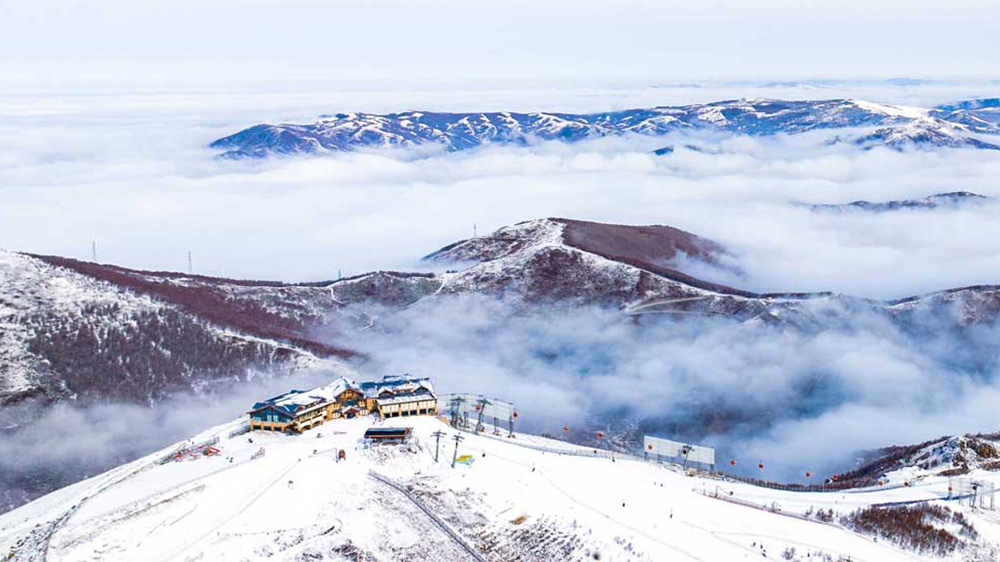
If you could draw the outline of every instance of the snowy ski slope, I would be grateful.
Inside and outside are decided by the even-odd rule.
[[[363,448],[361,437],[366,428],[380,423],[371,418],[334,421],[304,435],[292,437],[254,432],[228,437],[242,426],[242,419],[207,431],[189,441],[55,492],[0,517],[0,552],[14,560],[92,561],[277,560],[472,560],[462,541],[487,560],[623,560],[712,561],[779,559],[786,549],[795,548],[797,558],[887,562],[930,559],[857,534],[842,527],[797,517],[812,509],[832,509],[840,514],[877,503],[947,497],[948,478],[908,473],[913,486],[861,493],[796,493],[770,490],[699,475],[686,475],[679,468],[627,458],[586,457],[590,450],[535,436],[502,437],[464,433],[456,454],[472,456],[472,464],[451,467],[456,432],[438,419],[421,416],[384,425],[413,425],[415,438],[411,446]],[[1000,544],[1000,520],[996,512],[974,511],[947,501],[949,508],[963,510],[987,543]],[[219,456],[159,464],[175,448],[207,441],[218,436]],[[581,456],[546,452],[520,445],[583,452]],[[434,431],[444,431],[436,463]],[[1000,474],[984,472],[975,476],[997,482]],[[337,462],[335,451],[346,450],[346,460]],[[253,460],[252,456],[263,447],[266,455]]]

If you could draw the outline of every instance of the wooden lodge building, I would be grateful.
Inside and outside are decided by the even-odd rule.
[[[381,419],[417,415],[437,415],[437,398],[429,378],[416,378],[405,376],[385,376],[380,381],[366,382],[360,385],[349,379],[341,377],[331,384],[306,391],[295,390],[255,404],[249,413],[251,430],[278,431],[288,433],[300,433],[337,418],[351,418],[376,413]]]
[[[305,431],[332,419],[343,417],[351,418],[360,415],[367,415],[370,411],[360,387],[353,381],[342,377],[329,385],[307,391],[295,390],[255,404],[250,412],[250,430],[280,431],[289,433]]]
[[[407,375],[401,376],[385,376],[379,381],[361,383],[361,388],[365,395],[369,409],[377,413],[381,419],[419,415],[437,415],[437,398],[429,378],[414,378]]]

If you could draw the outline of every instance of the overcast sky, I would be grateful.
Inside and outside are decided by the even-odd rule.
[[[482,232],[522,220],[552,215],[630,223],[668,223],[718,240],[741,254],[748,277],[740,285],[765,290],[838,290],[869,296],[890,296],[996,280],[992,264],[1000,241],[993,210],[873,218],[821,219],[787,206],[792,201],[830,202],[922,196],[947,190],[971,190],[996,197],[997,158],[963,151],[930,156],[815,150],[816,141],[732,140],[718,157],[685,153],[661,160],[645,154],[654,144],[611,141],[580,145],[488,150],[422,159],[399,153],[247,162],[219,162],[207,145],[213,140],[259,122],[308,122],[320,114],[349,110],[537,110],[594,111],[761,96],[790,99],[847,97],[922,105],[998,94],[995,39],[1000,33],[998,2],[778,1],[477,1],[428,0],[347,2],[334,0],[6,0],[0,23],[0,248],[89,258],[91,241],[97,241],[100,260],[141,268],[183,269],[190,249],[200,272],[225,276],[308,280],[381,268],[410,269],[421,255],[469,234],[475,221]],[[841,80],[799,85],[807,79]],[[900,77],[930,80],[885,82]]]
[[[237,75],[245,79],[305,76],[341,78],[404,77],[429,81],[462,79],[629,80],[662,81],[706,79],[836,77],[998,77],[995,53],[1000,35],[1000,10],[996,1],[858,0],[713,0],[687,1],[665,0],[502,0],[373,0],[369,1],[315,0],[6,0],[0,20],[0,62],[7,68],[7,80],[21,78],[60,80],[66,76],[104,72],[146,76],[183,75],[213,79]]]

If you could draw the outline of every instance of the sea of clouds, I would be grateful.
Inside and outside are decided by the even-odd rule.
[[[960,330],[946,316],[921,319],[920,329],[892,321],[883,315],[851,311],[844,322],[828,328],[803,330],[710,317],[624,321],[618,309],[535,305],[527,308],[509,300],[477,296],[459,296],[421,303],[402,312],[374,313],[383,330],[356,335],[349,344],[371,355],[374,371],[432,376],[441,391],[483,394],[514,402],[522,413],[520,423],[533,432],[560,435],[564,423],[572,427],[576,439],[593,442],[597,429],[637,439],[643,433],[716,445],[721,459],[738,458],[740,470],[756,472],[756,463],[766,460],[768,478],[799,481],[807,469],[826,476],[855,466],[860,454],[894,444],[915,443],[944,435],[997,431],[1000,421],[995,405],[1000,396],[1000,327],[986,325]]]
[[[652,88],[588,91],[539,90],[474,92],[338,91],[310,94],[255,92],[226,96],[219,92],[7,93],[0,118],[0,245],[7,249],[89,258],[93,240],[100,260],[144,269],[186,269],[189,249],[198,273],[295,281],[326,279],[377,269],[413,269],[422,255],[464,237],[523,220],[553,216],[635,224],[669,224],[715,240],[727,246],[744,277],[733,282],[754,290],[831,290],[872,297],[897,297],[954,286],[995,281],[1000,229],[995,206],[886,214],[819,215],[789,203],[914,198],[940,192],[966,190],[996,197],[1000,161],[992,151],[951,150],[932,152],[857,151],[848,145],[826,146],[820,134],[766,139],[700,137],[609,139],[569,145],[553,142],[527,148],[497,147],[452,154],[403,150],[236,162],[217,159],[208,142],[258,122],[307,121],[319,114],[343,110],[391,111],[409,108],[597,110],[735,97],[760,90],[745,86],[718,86],[712,89]],[[860,93],[837,88],[821,97],[862,93],[894,102],[893,90],[860,87]],[[784,87],[771,95],[817,98],[816,91]],[[952,88],[923,94],[928,98],[973,93]],[[648,151],[667,144],[679,147],[673,155],[658,157]],[[683,149],[687,143],[714,149],[714,155]]]
[[[706,86],[498,89],[251,90],[10,90],[2,93],[0,139],[0,247],[88,259],[94,240],[99,260],[142,269],[184,270],[191,250],[196,272],[224,277],[310,281],[380,269],[422,269],[419,258],[448,243],[522,220],[552,216],[632,224],[668,224],[714,240],[727,247],[726,270],[691,270],[714,280],[756,291],[834,291],[869,298],[894,298],[965,285],[998,282],[1000,227],[997,204],[889,213],[816,213],[796,204],[912,198],[963,190],[1000,198],[1000,159],[993,151],[945,150],[928,152],[858,151],[848,145],[826,146],[824,134],[762,139],[706,136],[606,139],[571,145],[550,142],[529,147],[493,147],[450,154],[425,150],[398,150],[243,161],[218,160],[208,142],[258,122],[306,122],[319,114],[347,110],[382,112],[408,109],[593,111],[764,95],[793,99],[854,96],[884,101],[928,104],[988,93],[979,85],[934,84],[921,88],[863,84],[803,88],[721,84]],[[350,344],[374,357],[361,376],[407,371],[436,378],[442,390],[490,393],[516,401],[537,430],[601,421],[612,411],[662,421],[661,429],[679,426],[684,415],[708,408],[736,410],[750,420],[726,431],[702,431],[699,436],[734,455],[774,459],[775,478],[793,478],[805,464],[816,470],[845,468],[859,450],[957,432],[996,430],[998,388],[993,327],[971,335],[916,338],[877,318],[859,318],[846,330],[802,334],[714,320],[634,326],[614,311],[592,308],[511,316],[504,302],[490,299],[455,299],[381,318],[384,332],[352,336]],[[59,406],[29,430],[0,436],[1,469],[19,481],[45,466],[76,466],[75,477],[184,438],[208,424],[238,416],[259,396],[293,385],[293,381],[244,388],[211,405],[188,396],[164,408]],[[329,378],[326,372],[305,374],[299,386]],[[659,158],[649,151],[667,144],[679,149]],[[689,144],[713,149],[710,153],[684,149]],[[67,428],[86,428],[86,439]],[[956,366],[952,357],[972,354]]]

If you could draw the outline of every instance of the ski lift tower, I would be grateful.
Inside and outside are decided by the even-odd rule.
[[[451,416],[451,426],[458,428],[461,420],[462,405],[466,400],[462,395],[456,395],[450,399],[449,405]]]
[[[485,396],[481,396],[477,403],[478,417],[476,429],[477,432],[481,432],[485,430],[485,426],[483,424],[483,420],[486,408],[488,406],[492,404]]]
[[[512,436],[514,422],[518,421],[519,415],[516,411],[514,404],[497,398],[490,397],[480,394],[471,394],[458,393],[452,394],[439,395],[439,409],[449,416],[451,425],[457,428],[472,428],[474,423],[477,432],[485,432],[485,420],[492,418],[494,427],[493,431],[494,435],[502,435],[501,425],[506,423],[509,429],[508,434]]]

